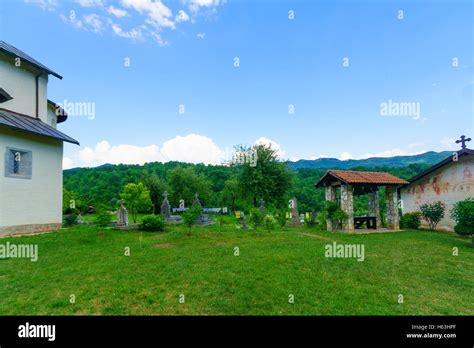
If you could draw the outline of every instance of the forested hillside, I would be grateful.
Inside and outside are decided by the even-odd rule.
[[[143,183],[148,187],[153,203],[159,209],[162,191],[166,190],[170,193],[169,200],[173,207],[178,206],[180,199],[184,199],[186,205],[190,205],[197,191],[204,206],[211,207],[227,206],[231,209],[247,209],[257,205],[258,199],[263,198],[269,207],[280,207],[285,205],[288,200],[294,196],[298,199],[300,211],[321,210],[324,204],[324,190],[314,188],[314,184],[325,172],[327,168],[301,168],[290,172],[288,163],[277,162],[275,155],[273,160],[260,162],[255,168],[248,165],[223,166],[217,165],[189,164],[177,162],[160,163],[156,162],[143,165],[106,165],[94,168],[76,168],[64,171],[64,188],[74,193],[75,198],[79,200],[83,206],[90,205],[104,204],[112,208],[116,205],[124,186],[129,183]],[[375,166],[354,166],[349,169],[389,172],[401,178],[408,179],[429,167],[429,164],[411,164],[403,167]],[[363,196],[355,200],[355,209],[365,209],[366,197]],[[334,166],[333,169],[348,169],[343,167]]]

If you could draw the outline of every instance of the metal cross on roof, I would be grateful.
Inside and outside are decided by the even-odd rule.
[[[463,149],[467,148],[466,147],[465,143],[470,141],[473,139],[469,138],[466,138],[463,134],[460,138],[460,140],[458,140],[454,141],[458,144],[461,143],[462,150]]]

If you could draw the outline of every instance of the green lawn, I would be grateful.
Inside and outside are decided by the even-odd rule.
[[[167,226],[166,232],[156,233],[107,230],[99,233],[94,226],[78,226],[57,232],[34,236],[0,239],[0,243],[38,243],[39,259],[36,263],[26,259],[0,259],[0,315],[101,315],[406,315],[474,315],[474,249],[469,247],[469,239],[442,232],[414,231],[380,234],[359,235],[325,232],[305,227],[287,228],[283,231],[239,231],[232,225],[227,225],[222,232],[218,225],[194,228],[191,237],[186,234],[183,226]],[[355,259],[333,259],[324,257],[325,245],[334,241],[341,243],[360,243],[365,245],[365,261],[359,262]],[[459,248],[459,256],[452,256],[453,247]],[[69,303],[71,293],[75,295],[76,303]],[[130,247],[130,256],[123,255],[126,247]],[[404,303],[398,304],[399,293],[403,295]],[[234,256],[234,247],[239,247],[240,255]],[[180,294],[185,295],[185,303],[179,303]],[[294,295],[294,304],[288,302],[290,294]]]

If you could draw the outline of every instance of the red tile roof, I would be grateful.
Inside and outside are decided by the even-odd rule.
[[[329,175],[344,182],[348,184],[366,184],[389,185],[400,185],[409,184],[409,182],[388,173],[382,172],[372,172],[356,171],[334,170],[329,170],[316,184],[316,186],[322,186],[320,185]]]

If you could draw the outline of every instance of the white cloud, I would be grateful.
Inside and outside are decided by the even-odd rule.
[[[104,6],[104,2],[101,0],[75,0],[76,3],[83,7],[102,7]]]
[[[124,31],[120,26],[116,24],[112,24],[111,26],[114,33],[118,36],[129,39],[133,41],[142,41],[143,39],[143,34],[140,28],[134,28],[129,31]]]
[[[285,159],[286,153],[283,149],[282,151],[281,145],[272,140],[265,137],[261,137],[255,141],[254,144],[259,145],[259,144],[263,144],[269,146],[274,150],[275,150],[277,154],[280,159]]]
[[[64,157],[62,162],[62,166],[63,170],[72,168],[73,166],[73,160],[67,157]]]
[[[64,14],[60,14],[60,18],[62,19],[64,23],[69,24],[79,29],[86,29],[83,22],[81,20],[74,18],[65,16]]]
[[[58,4],[57,0],[24,0],[26,4],[27,3],[30,3],[39,6],[42,10],[53,11],[55,10],[58,5]]]
[[[120,18],[124,17],[128,15],[128,12],[125,10],[118,8],[117,8],[113,6],[109,6],[107,10],[108,13],[114,15],[115,17]]]
[[[168,18],[172,18],[172,11],[159,0],[154,1],[150,0],[121,0],[122,5],[133,9],[142,14],[143,13],[147,15],[146,23],[150,24],[158,28],[165,27],[175,29],[175,23]]]
[[[83,16],[83,19],[85,24],[90,27],[90,28],[93,32],[100,33],[103,29],[103,24],[100,18],[97,14],[91,14]]]
[[[343,152],[339,157],[340,160],[345,160],[354,159],[354,158],[351,154],[347,152]]]
[[[190,18],[188,14],[183,10],[180,10],[175,18],[177,22],[185,22],[189,20]]]
[[[221,164],[224,158],[224,153],[209,137],[194,134],[190,134],[185,136],[178,136],[163,143],[161,147],[154,144],[142,147],[133,145],[122,144],[120,145],[111,145],[108,141],[104,140],[96,144],[94,148],[86,147],[78,152],[79,163],[75,163],[69,158],[63,160],[63,166],[69,168],[73,166],[84,166],[88,167],[100,165],[105,163],[118,164],[143,164],[147,162],[159,161],[161,162],[176,161],[192,163]]]
[[[196,36],[201,39],[204,39],[206,34],[204,33],[198,33]]]
[[[194,163],[217,164],[221,163],[225,154],[209,137],[194,134],[190,134],[184,137],[178,136],[165,142],[162,147],[161,152],[167,160],[173,160]]]
[[[189,9],[193,12],[195,12],[199,11],[199,9],[204,7],[209,8],[216,7],[226,2],[226,0],[186,0],[188,1],[184,1],[188,4]]]

